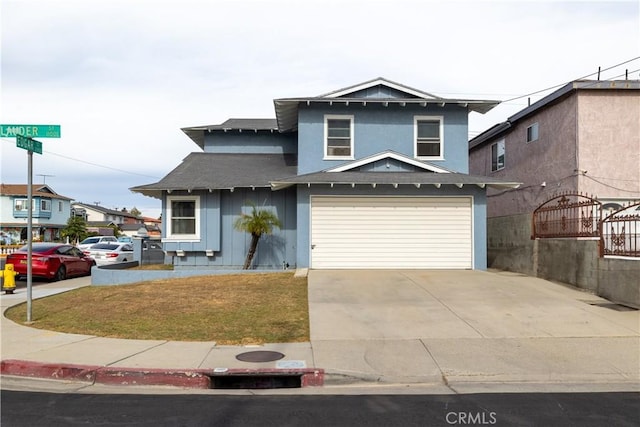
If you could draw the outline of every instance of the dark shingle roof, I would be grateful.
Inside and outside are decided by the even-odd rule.
[[[218,125],[210,125],[187,127],[180,129],[200,147],[204,150],[204,135],[209,132],[247,131],[260,132],[277,132],[277,124],[276,119],[244,118],[232,118],[227,120],[223,123]]]
[[[237,187],[270,187],[270,182],[276,179],[297,174],[297,156],[290,154],[230,154],[208,153],[191,153],[182,163],[157,183],[129,188],[132,191],[160,199],[163,191],[231,189]]]

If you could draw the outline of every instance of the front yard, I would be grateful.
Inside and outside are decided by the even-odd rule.
[[[215,341],[219,344],[237,345],[309,341],[309,322],[306,278],[295,278],[292,272],[278,273],[199,276],[187,278],[144,282],[130,285],[108,286],[89,286],[65,293],[33,301],[32,311],[33,327],[61,332],[92,335],[117,338],[184,341]],[[26,303],[7,310],[6,317],[18,323],[26,321]]]

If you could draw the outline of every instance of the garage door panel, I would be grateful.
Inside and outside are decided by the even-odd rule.
[[[311,209],[312,268],[472,268],[472,243],[471,198],[405,197],[313,197]]]

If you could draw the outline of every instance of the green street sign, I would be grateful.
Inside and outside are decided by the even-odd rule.
[[[16,135],[16,144],[18,148],[22,148],[42,155],[42,143],[31,138],[25,137],[21,135]]]
[[[61,130],[61,125],[35,125],[13,124],[2,124],[0,127],[0,137],[14,137],[21,135],[26,137],[51,138],[60,138]]]

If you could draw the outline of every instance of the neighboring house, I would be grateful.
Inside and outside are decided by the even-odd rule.
[[[435,268],[482,269],[486,268],[486,187],[513,188],[519,184],[495,178],[468,175],[468,112],[485,113],[497,105],[497,101],[446,99],[380,78],[320,96],[274,100],[276,119],[231,119],[219,125],[189,127],[182,130],[204,151],[190,154],[177,167],[157,183],[135,187],[130,190],[162,200],[163,246],[177,267],[242,268],[251,237],[233,228],[234,222],[242,212],[250,212],[250,203],[275,212],[282,223],[282,228],[260,240],[253,268],[308,267],[318,269],[363,268],[396,268],[419,269]]]
[[[161,234],[161,230],[158,225],[148,225],[145,220],[145,223],[141,224],[122,224],[119,228],[123,235],[131,237],[141,236],[141,228],[146,232],[145,238],[146,237],[160,238]]]
[[[611,210],[640,197],[640,81],[589,81],[579,80],[568,84],[472,139],[469,144],[470,173],[494,178],[513,180],[524,183],[519,189],[488,190],[488,217],[494,217],[530,213],[559,192],[578,192],[598,198],[605,208]]]
[[[66,227],[71,214],[71,198],[57,194],[52,188],[45,184],[32,185],[32,232],[34,240],[47,242],[59,240],[61,230]],[[12,244],[27,241],[28,203],[28,186],[23,184],[0,184],[0,237],[1,243]]]
[[[142,219],[146,228],[149,237],[160,238],[162,231],[161,227],[162,225],[162,220],[157,218],[145,217],[143,215]]]
[[[96,204],[72,203],[73,215],[82,217],[88,224],[88,225],[93,223],[96,227],[104,227],[110,224],[114,224],[118,226],[122,224],[143,224],[143,220],[140,218],[127,212],[126,209],[121,210],[107,209]]]

